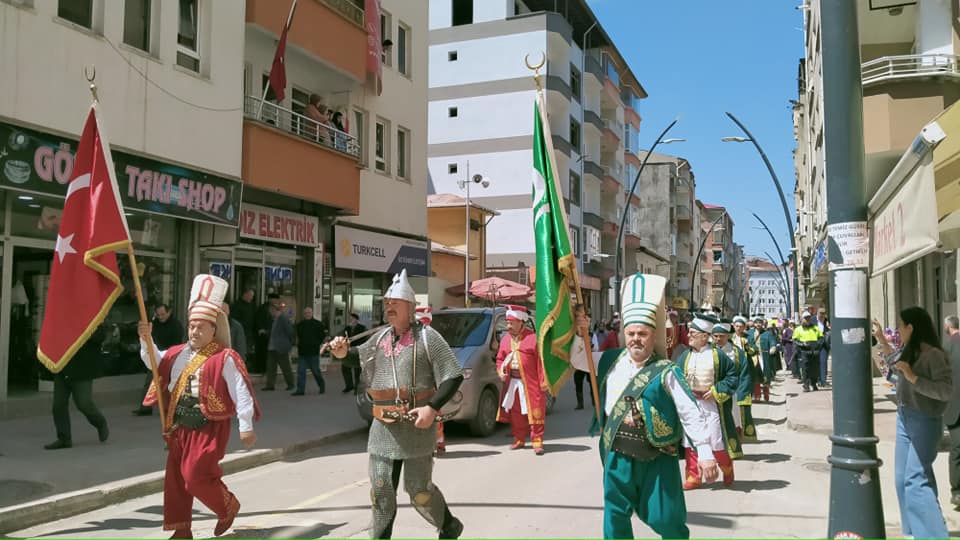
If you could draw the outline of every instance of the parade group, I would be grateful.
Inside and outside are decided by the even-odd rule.
[[[734,460],[743,455],[743,443],[758,437],[750,409],[754,400],[768,401],[783,345],[762,316],[721,320],[709,312],[697,312],[687,324],[673,325],[664,307],[664,277],[636,273],[623,284],[618,345],[593,358],[600,406],[589,432],[599,437],[604,507],[602,531],[605,538],[633,538],[631,519],[634,513],[663,538],[689,538],[683,492],[719,480],[729,487],[734,481]],[[371,538],[391,538],[401,477],[413,507],[437,530],[440,538],[458,538],[465,525],[452,514],[432,475],[441,409],[456,393],[465,376],[446,340],[430,326],[429,309],[416,309],[416,296],[403,270],[383,296],[387,326],[361,345],[351,346],[349,338],[338,335],[326,347],[347,366],[359,367],[374,411],[367,446],[372,509]],[[230,346],[229,324],[222,309],[228,283],[205,273],[194,278],[188,314],[188,342],[160,352],[153,343],[151,323],[140,322],[141,356],[149,368],[150,348],[159,360],[158,385],[150,391],[147,403],[155,402],[159,394],[167,408],[164,429],[168,450],[164,487],[163,530],[174,530],[172,538],[192,538],[192,505],[195,497],[217,515],[216,537],[230,529],[241,505],[223,482],[219,461],[224,457],[234,416],[238,422],[241,441],[249,447],[256,443],[254,424],[260,417],[260,409],[242,358]],[[498,420],[511,425],[515,450],[524,448],[529,437],[534,453],[542,456],[547,396],[535,331],[528,324],[530,314],[521,306],[506,306],[507,333],[502,336],[495,363],[503,384]],[[808,313],[792,338],[798,350],[792,363],[806,385],[816,389],[821,334]],[[577,333],[570,348],[570,366],[589,372],[590,319],[582,305],[572,307]],[[683,474],[678,459],[686,461]]]

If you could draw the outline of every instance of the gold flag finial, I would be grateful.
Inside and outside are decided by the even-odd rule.
[[[540,73],[540,71],[546,63],[546,57],[545,53],[541,52],[542,59],[539,63],[535,65],[531,65],[529,58],[529,54],[525,55],[525,59],[524,60],[527,68],[534,71],[534,77],[538,92],[542,90],[542,76]]]
[[[96,84],[94,83],[96,75],[96,66],[89,66],[90,68],[88,71],[88,66],[84,66],[84,76],[90,84],[89,88],[95,102],[99,102],[98,97]]]

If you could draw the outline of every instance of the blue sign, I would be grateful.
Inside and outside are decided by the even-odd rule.
[[[811,274],[811,278],[817,275],[823,267],[827,261],[826,252],[826,241],[821,241],[818,245],[813,255],[811,267],[812,271]]]
[[[266,280],[267,282],[276,283],[278,282],[283,283],[293,283],[293,268],[285,266],[265,266]]]
[[[213,275],[221,278],[229,282],[232,272],[232,264],[228,263],[212,262],[209,267],[209,272]]]

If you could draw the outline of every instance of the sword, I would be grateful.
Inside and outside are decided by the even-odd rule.
[[[369,336],[389,327],[389,324],[385,324],[365,331],[350,337],[346,336],[348,344]],[[328,350],[332,340],[329,340],[323,344],[319,351],[318,355],[322,355]]]

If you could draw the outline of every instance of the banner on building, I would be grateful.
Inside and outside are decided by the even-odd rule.
[[[335,228],[335,264],[337,268],[395,274],[405,267],[410,276],[429,276],[428,257],[429,246],[426,241],[416,240],[338,225]]]
[[[240,237],[277,243],[315,247],[320,244],[319,234],[319,220],[316,216],[312,216],[270,208],[252,204],[244,203],[240,216]]]

